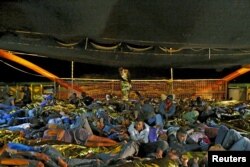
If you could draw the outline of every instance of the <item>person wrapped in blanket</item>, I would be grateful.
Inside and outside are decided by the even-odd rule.
[[[210,139],[213,143],[210,147],[209,149],[212,150],[217,150],[215,149],[221,150],[240,151],[250,151],[250,142],[249,138],[245,137],[239,133],[239,132],[234,129],[230,129],[224,125],[222,125],[218,127],[205,127],[205,133]]]
[[[15,166],[36,167],[42,167],[46,166],[53,167],[58,167],[79,166],[84,166],[88,167],[97,166],[101,166],[101,161],[93,159],[81,159],[73,158],[69,159],[65,157],[58,151],[52,147],[48,145],[38,146],[29,146],[24,144],[16,143],[9,143],[5,144],[2,142],[0,142],[0,166]]]
[[[197,142],[192,139],[188,134],[190,134],[190,133],[187,129],[182,127],[177,127],[179,128],[173,128],[173,130],[169,128],[168,133],[168,142],[170,147],[183,153],[183,152],[192,151],[197,151],[202,150],[202,146]],[[207,148],[205,149],[206,151],[207,149]],[[177,131],[175,130],[178,129]],[[208,147],[208,145],[206,146]]]
[[[48,129],[44,131],[43,138],[43,140],[54,140],[61,141],[67,143],[73,143],[81,145],[90,146],[88,147],[108,146],[113,146],[117,144],[117,142],[108,138],[104,137],[97,136],[93,134],[92,129],[91,129],[85,114],[84,114],[77,116],[74,124],[71,124],[69,129],[65,129],[56,124],[58,123],[53,119],[49,120],[48,125]]]

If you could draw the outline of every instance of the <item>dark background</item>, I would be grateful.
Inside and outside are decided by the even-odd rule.
[[[40,77],[32,75],[33,74],[40,75],[35,72],[25,67],[13,62],[4,59],[0,59],[1,73],[0,71],[1,82],[29,82],[50,81],[44,77]],[[119,79],[118,68],[106,66],[95,65],[75,62],[74,65],[74,78],[82,78],[80,77],[89,78],[100,78],[115,79]],[[234,71],[240,68],[239,66],[237,67],[221,69],[187,69],[189,68],[181,69],[174,69],[174,79],[220,79]],[[48,58],[37,57],[33,56],[20,56],[41,67],[59,77],[64,78],[71,78],[71,61],[65,61]],[[170,68],[146,68],[130,67],[131,79],[171,79]],[[243,75],[231,81],[231,82],[244,83],[249,82],[250,73],[247,73]],[[22,72],[14,68],[22,70],[29,73]]]

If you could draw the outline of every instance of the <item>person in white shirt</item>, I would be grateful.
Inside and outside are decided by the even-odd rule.
[[[140,120],[138,120],[134,122],[129,126],[128,131],[130,135],[130,138],[134,141],[138,141],[142,143],[148,143],[149,141],[148,137],[149,135],[150,128],[149,125],[148,125],[142,121]]]

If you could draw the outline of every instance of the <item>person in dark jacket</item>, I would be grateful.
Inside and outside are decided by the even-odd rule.
[[[24,85],[23,89],[22,87],[23,96],[21,101],[23,106],[24,106],[31,103],[32,102],[31,97],[31,92],[28,86],[29,85]]]
[[[170,133],[168,138],[169,142],[170,149],[171,148],[178,150],[180,152],[193,151],[202,149],[201,148],[201,146],[189,137],[188,138],[188,133],[186,129],[182,128],[179,128],[177,131],[177,132]]]

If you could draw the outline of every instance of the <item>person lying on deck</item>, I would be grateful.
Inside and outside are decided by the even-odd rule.
[[[90,127],[87,119],[85,115],[83,113],[81,116],[77,118],[76,122],[72,127],[71,125],[71,129],[64,129],[59,127],[53,120],[53,119],[48,122],[48,129],[44,131],[43,138],[43,140],[55,140],[64,142],[69,143],[73,143],[87,146],[91,147],[106,146],[113,146],[117,144],[117,142],[108,138],[94,135]]]

